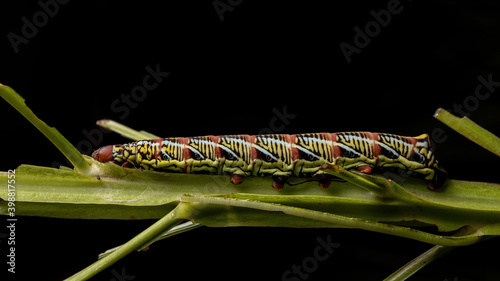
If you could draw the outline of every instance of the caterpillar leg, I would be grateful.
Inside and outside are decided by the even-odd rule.
[[[331,175],[324,173],[319,173],[314,176],[314,177],[318,182],[319,186],[324,189],[327,189],[331,184]]]
[[[129,162],[127,161],[122,164],[121,165],[122,167],[129,168],[133,167],[133,165]],[[119,163],[118,164],[119,166]]]
[[[236,185],[240,184],[243,180],[244,176],[239,174],[232,174],[231,177],[231,183],[235,184]]]
[[[279,191],[279,190],[283,189],[284,186],[288,179],[288,176],[284,175],[274,175],[271,177],[273,180],[273,182],[272,187],[275,189]]]
[[[364,165],[357,167],[357,170],[366,174],[370,174],[372,171],[372,167],[367,165]]]
[[[272,187],[277,190],[279,190],[283,189],[284,186],[288,179],[288,176],[284,175],[274,175],[271,177],[273,180],[273,182]],[[243,180],[244,176],[239,174],[232,174],[231,177],[231,183],[235,184],[236,185],[240,184]]]

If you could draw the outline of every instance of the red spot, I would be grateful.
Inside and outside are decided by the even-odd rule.
[[[319,186],[324,189],[327,189],[331,184],[331,182],[326,182],[324,183],[319,183]]]
[[[258,153],[255,145],[252,145],[255,143],[256,137],[255,135],[249,135],[246,139],[247,142],[250,143],[251,147],[251,153],[249,158],[249,162],[250,161],[258,160]]]
[[[441,191],[441,190],[443,186],[444,185],[439,185],[433,180],[428,182],[428,189],[432,191],[437,191],[435,192]]]
[[[100,148],[96,150],[92,153],[92,157],[96,160],[100,162],[105,163],[113,160],[113,145],[109,145]]]
[[[359,166],[357,169],[362,172],[368,174],[370,174],[372,172],[372,168],[370,166],[366,165],[361,165],[363,166]]]
[[[231,177],[231,183],[235,184],[236,185],[240,184],[243,180],[244,177],[241,175],[233,174]]]
[[[273,182],[272,187],[277,190],[279,191],[280,190],[284,188],[284,184],[279,184],[275,182]]]
[[[429,181],[428,184],[428,189],[435,191],[434,183],[431,181]]]
[[[154,149],[154,159],[161,159],[161,155],[162,155],[161,151],[161,147],[163,139],[164,138],[157,138],[159,139],[155,139],[151,140],[151,144],[157,143],[158,145],[153,147],[155,147],[158,149]]]
[[[294,162],[300,159],[300,154],[298,149],[297,146],[293,145],[292,144],[291,149],[292,161]],[[291,135],[289,140],[291,144],[292,143],[296,143],[297,136],[295,135]]]
[[[214,147],[214,151],[215,157],[219,159],[223,157],[223,153],[221,148],[220,145],[216,145],[219,143],[220,137],[221,136],[212,136],[210,137],[211,141],[215,143]]]
[[[378,143],[379,138],[378,133],[370,133],[370,139],[373,140],[373,154],[374,158],[378,159],[378,158],[380,154],[381,148],[379,144]]]
[[[333,145],[333,159],[336,159],[341,156],[341,152],[339,147],[337,146],[339,145]],[[336,132],[331,134],[331,139],[333,144],[338,141]]]

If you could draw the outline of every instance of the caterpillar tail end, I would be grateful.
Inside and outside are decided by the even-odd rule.
[[[109,145],[100,148],[94,151],[91,156],[92,156],[92,158],[99,162],[104,163],[108,162],[113,161],[113,145]]]
[[[427,188],[432,191],[441,191],[449,177],[448,173],[442,168],[440,166],[436,165],[435,164],[434,171],[434,175],[432,179],[433,180],[428,181],[428,186]]]

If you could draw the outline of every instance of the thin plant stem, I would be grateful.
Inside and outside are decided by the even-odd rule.
[[[439,108],[434,115],[434,117],[465,137],[498,156],[500,156],[500,139],[487,130],[478,125],[467,117],[458,118],[444,109]]]
[[[50,127],[36,116],[27,106],[23,98],[11,88],[0,84],[0,96],[10,104],[30,122],[52,142],[74,166],[77,171],[83,174],[87,174],[91,171],[91,167],[80,153],[57,129]]]
[[[115,121],[107,119],[103,119],[96,122],[96,124],[104,128],[119,134],[124,137],[133,140],[155,139],[160,137],[145,131],[138,131],[131,128]]]
[[[164,233],[182,221],[182,220],[178,215],[179,209],[188,207],[181,203],[175,208],[162,218],[145,230],[102,259],[100,259],[91,265],[74,275],[66,279],[68,281],[86,280],[118,261],[133,251],[140,249],[156,240]]]
[[[455,246],[463,246],[476,243],[483,239],[483,233],[480,231],[470,234],[461,236],[446,236],[429,233],[410,228],[371,221],[362,219],[343,216],[312,210],[297,207],[293,207],[272,203],[267,203],[249,200],[242,200],[233,198],[212,196],[205,196],[185,195],[181,197],[184,202],[195,202],[203,204],[234,206],[255,209],[266,211],[271,211],[282,212],[288,215],[310,219],[334,224],[349,228],[355,228],[398,236],[408,238],[427,243],[436,245]]]
[[[405,280],[411,276],[419,270],[433,261],[447,254],[456,247],[448,246],[436,245],[427,251],[417,257],[408,263],[386,278],[384,281],[401,281]]]
[[[165,233],[163,234],[154,241],[151,243],[138,250],[139,251],[143,250],[144,248],[148,248],[151,244],[160,240],[168,238],[188,231],[193,230],[202,226],[201,224],[192,222],[193,221],[189,221],[182,224],[176,226],[172,228]],[[99,255],[100,259],[105,257],[107,256],[121,247],[122,245],[118,246],[110,249]]]

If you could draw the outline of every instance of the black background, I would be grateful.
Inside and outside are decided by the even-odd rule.
[[[85,133],[96,129],[95,120],[107,118],[163,136],[191,136],[211,134],[256,134],[267,128],[274,115],[273,109],[295,115],[280,133],[330,132],[363,130],[413,136],[442,128],[448,137],[435,148],[438,157],[453,178],[498,182],[498,158],[450,130],[432,117],[436,109],[442,107],[450,109],[472,99],[480,76],[500,82],[500,5],[495,1],[400,1],[401,13],[391,15],[391,19],[348,64],[339,46],[342,41],[354,46],[355,27],[362,29],[374,18],[369,12],[385,9],[390,1],[343,1],[330,6],[320,1],[232,1],[232,11],[224,11],[222,22],[213,4],[227,1],[177,1],[167,4],[148,2],[125,3],[118,1],[72,1],[59,7],[58,12],[15,52],[8,35],[22,35],[23,16],[30,21],[41,8],[36,2],[8,0],[0,3],[0,83],[11,86],[26,99],[28,105],[45,123],[55,127],[74,144],[90,151]],[[419,242],[357,230],[254,228],[204,228],[158,243],[145,253],[134,253],[96,276],[93,280],[112,280],[122,269],[136,280],[177,280],[181,277],[205,280],[281,280],[282,273],[311,255],[317,245],[316,238],[331,235],[333,241],[342,245],[307,280],[380,280],[431,246]],[[20,217],[17,230],[17,272],[12,280],[61,280],[91,264],[99,252],[129,240],[153,221],[91,221]],[[58,150],[5,102],[0,102],[3,155],[0,170],[12,169],[23,163],[50,167],[66,161]],[[499,280],[497,259],[489,254],[498,251],[499,241],[493,241],[458,249],[444,259],[434,262],[410,280]],[[171,73],[126,115],[111,109],[112,103],[142,83],[148,65],[154,69],[157,65],[161,71]],[[499,91],[495,91],[486,99],[467,106],[470,118],[500,136]],[[124,142],[120,136],[105,133],[104,139],[93,146]],[[0,245],[4,259],[7,245],[4,239]],[[2,262],[1,275],[5,274],[8,266]]]

